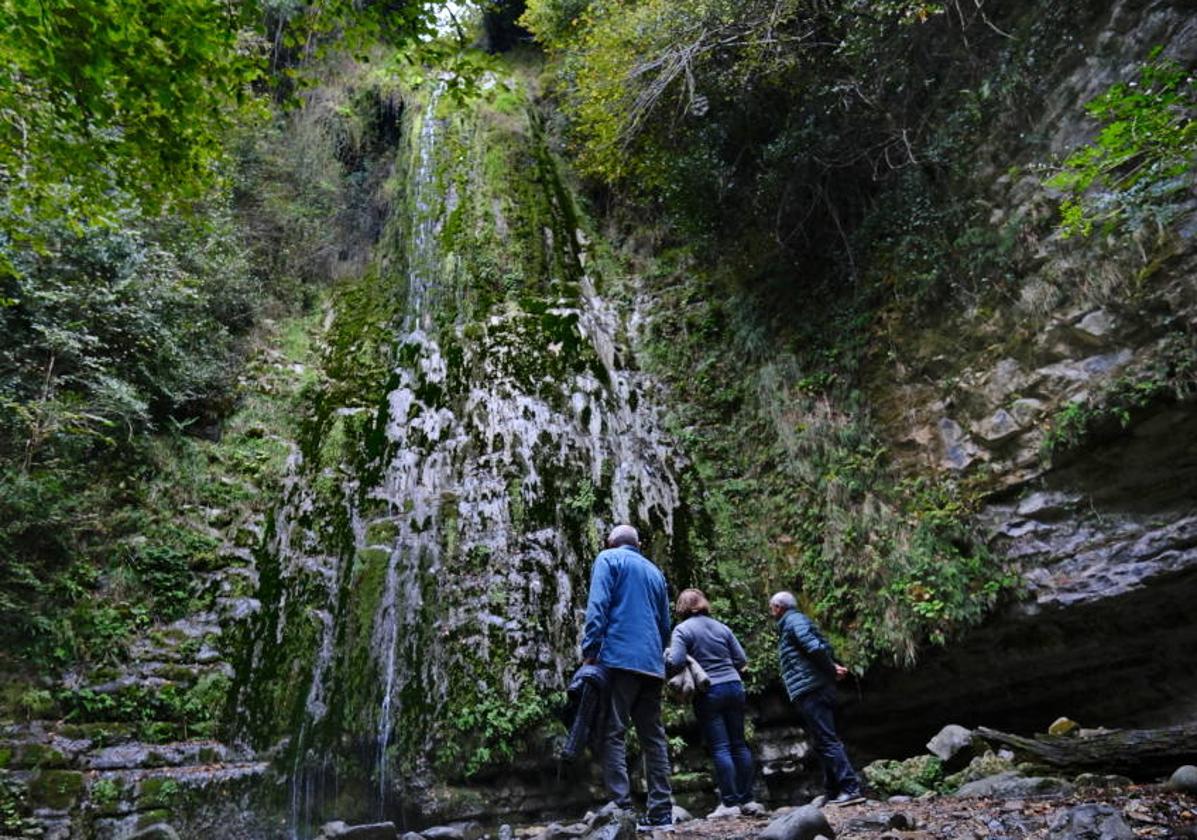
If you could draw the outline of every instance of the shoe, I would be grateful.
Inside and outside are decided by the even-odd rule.
[[[710,820],[727,819],[741,816],[741,808],[735,805],[729,806],[721,803],[715,810],[708,814],[706,818]]]
[[[674,829],[673,821],[671,813],[654,816],[650,816],[646,815],[639,820],[637,826],[637,831],[644,832],[672,832]]]
[[[844,792],[830,799],[826,804],[830,806],[840,807],[858,804],[865,802],[866,798],[858,791]]]
[[[748,816],[762,816],[768,813],[767,808],[761,803],[754,801],[750,801],[739,806],[741,814]]]

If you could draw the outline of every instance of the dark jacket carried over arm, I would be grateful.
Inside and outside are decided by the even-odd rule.
[[[779,665],[788,696],[792,700],[816,690],[835,683],[835,669],[834,652],[830,644],[809,617],[795,609],[790,609],[778,619],[779,647]]]
[[[567,690],[568,702],[562,718],[568,730],[559,758],[567,762],[573,762],[589,744],[596,759],[600,756],[605,726],[608,701],[609,670],[601,665],[584,665],[575,672]]]

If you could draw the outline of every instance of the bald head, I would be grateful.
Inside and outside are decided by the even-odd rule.
[[[607,547],[612,548],[624,546],[639,547],[639,538],[638,533],[635,528],[627,524],[621,524],[613,528],[607,539]]]

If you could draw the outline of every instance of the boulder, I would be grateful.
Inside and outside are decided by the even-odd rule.
[[[770,822],[766,828],[758,835],[758,840],[811,840],[820,835],[833,840],[836,835],[823,814],[817,807],[806,805],[788,812]]]
[[[1090,803],[1062,810],[1054,815],[1049,822],[1049,832],[1053,840],[1134,840],[1136,835],[1123,819],[1121,813],[1111,805]]]
[[[1175,790],[1191,794],[1197,794],[1197,766],[1191,765],[1185,765],[1178,768],[1171,776],[1168,783],[1169,787]]]
[[[479,840],[484,833],[481,824],[475,821],[466,821],[464,822],[457,822],[442,826],[436,826],[424,829],[420,833],[428,840]]]
[[[926,744],[927,750],[942,761],[946,772],[952,773],[964,768],[976,757],[984,753],[988,747],[970,729],[954,724],[948,724]]]
[[[130,836],[129,840],[180,840],[180,836],[173,827],[166,823],[156,823],[142,829],[134,834]]]
[[[636,821],[631,812],[624,810],[615,815],[612,820],[591,830],[588,834],[584,835],[585,840],[633,840],[637,835],[637,828]]]
[[[511,825],[507,824],[501,824],[497,831],[497,840],[514,840],[515,834]],[[406,835],[400,840],[410,840]]]
[[[1038,796],[1061,795],[1071,792],[1072,786],[1061,779],[1050,777],[1025,777],[1015,771],[1008,771],[964,784],[954,795],[960,797],[979,797],[1011,799]]]

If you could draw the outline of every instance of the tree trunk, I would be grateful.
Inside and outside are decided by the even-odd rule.
[[[1039,735],[1029,738],[980,727],[975,731],[984,739],[1009,746],[1026,757],[1063,770],[1078,772],[1096,772],[1124,774],[1137,779],[1149,779],[1170,773],[1182,764],[1197,763],[1197,722],[1180,726],[1155,730],[1108,730],[1084,736],[1063,736]]]

